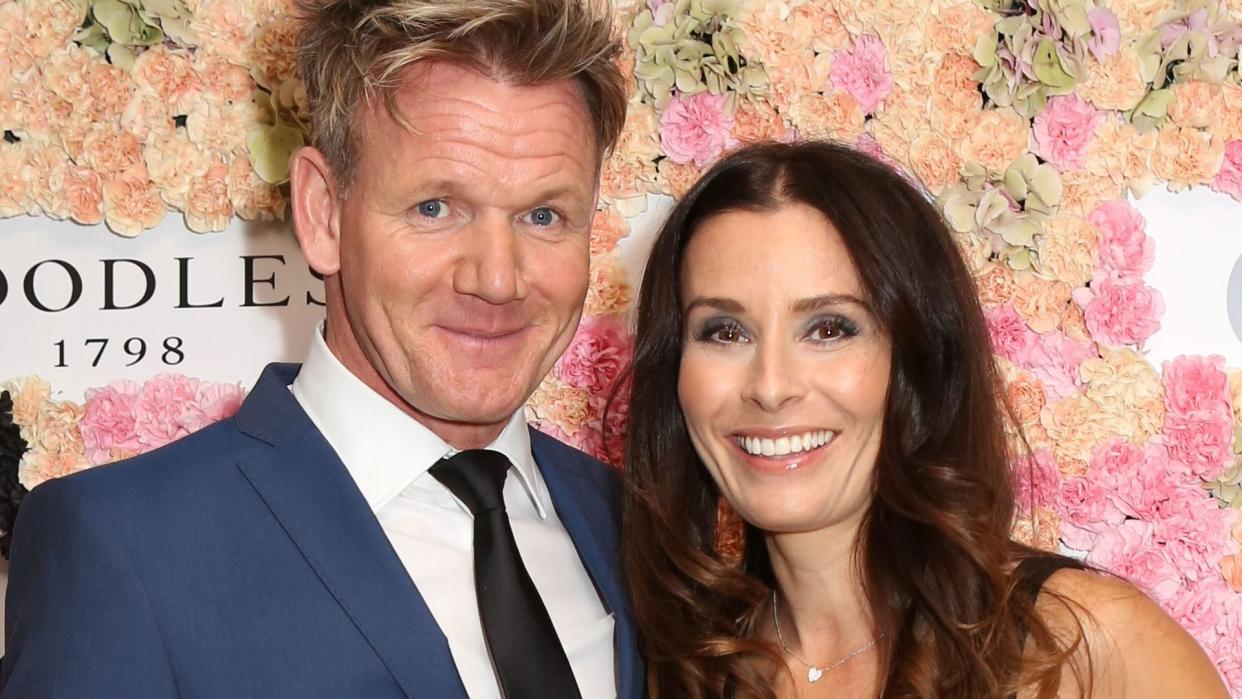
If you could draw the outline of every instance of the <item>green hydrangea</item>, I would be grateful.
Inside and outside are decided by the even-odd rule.
[[[1090,8],[1085,0],[975,0],[978,4],[1002,15],[995,25],[995,32],[980,37],[973,50],[973,58],[982,66],[974,77],[980,82],[990,104],[999,107],[1010,107],[1029,120],[1042,111],[1049,97],[1072,92],[1077,84],[1088,75],[1088,41],[1092,30],[1086,16]]]
[[[999,178],[976,163],[964,165],[962,181],[941,193],[938,202],[948,224],[955,233],[981,235],[993,241],[997,256],[1015,270],[1028,270],[1034,266],[1035,238],[1045,221],[1056,213],[1062,197],[1062,185],[1059,175],[1051,165],[1039,163],[1034,154],[1020,156]]]
[[[732,20],[739,10],[740,0],[677,0],[664,24],[658,24],[653,12],[648,8],[639,13],[630,28],[628,39],[636,51],[635,74],[644,101],[660,109],[667,105],[675,90],[684,96],[706,91],[716,94],[730,94],[731,101],[737,97],[766,94],[768,79],[763,67],[750,63],[737,48],[745,42],[745,32]]]
[[[181,46],[189,47],[197,44],[197,39],[189,25],[190,14],[183,0],[79,0],[87,10],[87,21],[74,37],[76,42],[105,54],[113,64],[128,69],[132,67],[136,55],[146,48],[169,40]]]

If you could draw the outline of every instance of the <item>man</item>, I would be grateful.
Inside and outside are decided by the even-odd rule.
[[[608,16],[589,0],[332,0],[309,11],[301,56],[315,123],[314,144],[293,157],[291,183],[295,230],[308,262],[325,277],[326,321],[303,366],[271,365],[235,417],[149,455],[46,484],[32,493],[15,528],[1,692],[7,697],[561,697],[640,696],[643,678],[619,574],[615,479],[602,464],[526,428],[521,406],[569,342],[577,326],[588,282],[588,239],[601,160],[620,132],[626,102]]]

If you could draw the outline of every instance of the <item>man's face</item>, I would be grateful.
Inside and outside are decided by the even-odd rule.
[[[589,113],[576,84],[569,80],[538,86],[510,86],[458,66],[430,63],[410,70],[395,102],[413,130],[401,127],[380,104],[362,111],[357,175],[339,205],[339,293],[346,328],[336,327],[329,308],[329,344],[349,367],[352,343],[356,373],[372,371],[427,425],[456,447],[485,446],[527,398],[566,347],[577,327],[588,283],[589,233],[594,211],[598,164]]]

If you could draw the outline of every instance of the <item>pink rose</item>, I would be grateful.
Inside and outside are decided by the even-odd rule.
[[[1050,97],[1044,110],[1034,118],[1032,133],[1033,146],[1032,151],[1061,171],[1077,169],[1084,167],[1086,154],[1096,128],[1104,123],[1105,115],[1074,94]]]
[[[134,411],[135,417],[135,431],[144,451],[157,448],[189,434],[181,419],[186,407],[196,401],[200,381],[177,374],[165,373],[153,377],[142,386]]]
[[[1225,153],[1220,169],[1209,186],[1214,190],[1226,194],[1242,202],[1242,141],[1230,141],[1225,148]]]
[[[1092,283],[1090,298],[1084,309],[1084,320],[1089,331],[1096,339],[1112,345],[1142,345],[1160,326],[1160,320],[1165,308],[1161,293],[1138,280],[1128,281],[1101,279]]]
[[[1171,472],[1184,478],[1210,479],[1216,477],[1233,459],[1231,448],[1234,436],[1233,425],[1228,416],[1206,411],[1202,411],[1188,415],[1168,414],[1160,439],[1168,451]]]
[[[1230,409],[1230,394],[1228,377],[1224,370],[1224,358],[1218,355],[1202,356],[1183,355],[1163,363],[1162,367],[1166,396],[1166,406],[1169,412],[1185,414],[1207,410],[1228,416]]]
[[[189,432],[194,432],[216,422],[226,419],[236,413],[246,395],[240,384],[220,383],[204,383],[199,386],[194,401],[185,404],[179,418],[181,425]]]
[[[1134,584],[1158,602],[1167,602],[1176,594],[1181,585],[1181,579],[1175,567],[1165,558],[1161,549],[1153,540],[1153,524],[1130,518],[1118,526],[1102,529],[1095,546],[1086,557],[1086,563],[1109,571]]]
[[[1087,358],[1099,356],[1093,343],[1076,340],[1059,331],[1052,331],[1047,333],[1036,335],[1034,344],[1027,352],[1017,358],[1017,364],[1029,371],[1043,384],[1046,394],[1050,400],[1059,400],[1069,397],[1083,385],[1080,368]]]
[[[984,306],[984,312],[986,323],[994,353],[1016,363],[1020,363],[1031,351],[1038,341],[1038,336],[1018,313],[1011,302],[995,306]]]
[[[714,95],[705,91],[686,97],[675,95],[660,116],[660,134],[663,151],[674,163],[685,165],[692,162],[700,167],[710,164],[726,150],[737,145],[731,134],[734,118],[725,111],[726,95]]]
[[[584,318],[569,346],[555,365],[556,376],[569,385],[585,389],[594,395],[606,395],[629,362],[631,355],[631,342],[624,324],[614,316],[597,316]]]
[[[1107,270],[1124,277],[1140,277],[1149,270],[1154,260],[1155,242],[1144,233],[1145,220],[1126,200],[1115,200],[1102,203],[1089,215],[1088,220],[1097,230],[1100,235],[1096,261]]]
[[[886,67],[886,48],[878,36],[867,34],[857,38],[851,49],[839,51],[834,58],[830,71],[830,80],[835,89],[847,91],[855,100],[865,114],[873,113],[884,98],[892,91],[894,82],[892,75]]]
[[[85,393],[85,407],[82,419],[79,424],[88,459],[92,465],[105,464],[143,451],[136,432],[135,409],[142,386],[132,381],[120,380],[98,389],[88,389]]]
[[[1091,38],[1088,42],[1088,48],[1097,61],[1102,61],[1116,53],[1120,46],[1120,28],[1118,18],[1109,9],[1098,7],[1088,12],[1088,20],[1091,27]]]

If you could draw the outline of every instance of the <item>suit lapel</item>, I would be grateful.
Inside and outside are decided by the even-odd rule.
[[[272,445],[272,450],[237,465],[321,580],[355,624],[408,696],[466,697],[446,639],[347,470],[287,389],[298,368],[293,365],[270,365],[234,419],[241,430]]]
[[[573,543],[606,608],[614,616],[614,646],[618,696],[622,698],[641,696],[641,664],[638,658],[628,601],[619,567],[618,507],[603,483],[597,482],[584,472],[590,465],[576,462],[581,458],[564,446],[552,442],[550,438],[532,430],[532,450],[558,515]]]

